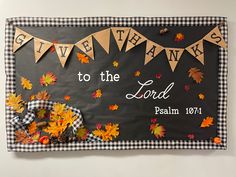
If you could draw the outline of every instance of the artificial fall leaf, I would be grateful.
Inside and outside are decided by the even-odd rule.
[[[198,97],[200,100],[204,100],[205,99],[205,95],[201,93],[199,95],[198,93]]]
[[[40,132],[37,132],[33,134],[31,138],[33,142],[34,143],[38,142],[38,141],[40,137]]]
[[[156,124],[151,124],[150,128],[152,135],[153,133],[156,138],[161,138],[165,136],[165,129],[162,125]]]
[[[43,86],[54,85],[55,84],[57,79],[55,75],[51,72],[49,72],[43,75],[42,76],[40,79],[40,84]]]
[[[194,134],[188,134],[187,137],[191,140],[195,138]]]
[[[55,52],[55,46],[53,44],[50,49],[50,52],[53,53]],[[52,43],[54,44],[58,44],[58,41],[57,40],[53,40]]]
[[[160,35],[162,35],[168,32],[169,32],[168,28],[163,28],[161,29],[160,30]]]
[[[109,123],[105,125],[105,130],[101,129],[97,129],[93,131],[94,136],[96,136],[100,138],[104,141],[110,141],[114,139],[112,138],[116,138],[119,134],[119,124],[115,124]]]
[[[219,137],[214,137],[213,140],[214,143],[217,144],[221,144],[221,138]]]
[[[34,94],[30,96],[29,100],[31,101],[35,100],[36,96]]]
[[[35,132],[36,134],[37,129],[37,125],[35,121],[33,121],[30,125],[29,123],[28,130],[30,135],[34,134]]]
[[[213,117],[207,116],[209,117],[204,118],[201,124],[201,128],[210,127],[212,124],[213,126],[213,119],[214,121]]]
[[[190,85],[186,84],[185,86],[184,84],[184,89],[187,93],[190,89]]]
[[[88,131],[85,127],[81,127],[79,128],[78,128],[77,132],[77,136],[78,140],[86,140],[88,136]]]
[[[152,118],[151,121],[151,123],[156,123],[157,122],[157,118]]]
[[[199,70],[201,69],[196,68],[192,68],[188,71],[189,73],[189,77],[193,77],[191,78],[197,83],[201,83],[203,79],[203,73]]]
[[[23,77],[21,77],[21,84],[23,88],[23,89],[30,90],[32,89],[32,85],[31,81]]]
[[[16,142],[18,143],[27,144],[30,142],[30,138],[29,138],[24,130],[17,130],[15,133]]]
[[[51,120],[48,124],[50,125],[42,130],[48,133],[52,136],[55,137],[59,137],[66,129],[68,127],[72,126],[73,122],[78,118],[71,109],[66,110],[65,108],[65,104],[56,103],[55,105],[54,103],[52,114],[51,112],[50,120]]]
[[[110,111],[114,111],[118,110],[119,106],[116,104],[112,105],[108,105],[110,106],[108,107]]]
[[[118,61],[113,61],[113,65],[116,69],[119,65]]]
[[[50,140],[48,136],[44,136],[40,137],[38,141],[42,144],[46,145],[49,144]]]
[[[37,116],[40,120],[41,119],[46,117],[46,113],[47,113],[46,109],[41,109],[37,111]]]
[[[102,90],[101,89],[97,89],[96,91],[92,93],[92,97],[95,98],[101,98],[102,94]]]
[[[175,37],[175,41],[178,42],[182,41],[183,39],[184,41],[184,34],[182,33],[177,33]]]
[[[7,99],[6,101],[6,105],[10,107],[11,107],[11,109],[18,113],[22,113],[24,110],[24,103],[22,99],[21,95],[16,96],[16,94],[10,94]]]
[[[55,103],[53,106],[53,110],[52,108],[50,119],[54,121],[60,119],[61,119],[62,116],[66,108],[66,105],[64,104],[59,103]]]
[[[77,59],[83,64],[88,64],[89,63],[89,59],[86,55],[79,52],[77,54]]]
[[[65,95],[64,98],[64,100],[69,101],[71,97],[69,95]]]
[[[36,94],[35,97],[37,100],[49,100],[51,96],[51,94],[50,96],[46,90],[43,91],[41,91]]]
[[[139,77],[141,74],[142,73],[138,70],[139,71],[135,71],[134,75],[135,77]]]
[[[158,73],[155,75],[156,79],[161,79],[162,75],[161,73]]]

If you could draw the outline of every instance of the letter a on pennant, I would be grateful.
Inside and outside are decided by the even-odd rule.
[[[184,50],[185,49],[177,48],[165,48],[166,53],[171,69],[173,73],[180,59],[180,57],[181,57]]]
[[[31,35],[16,27],[15,32],[14,40],[13,45],[13,53],[15,52],[21,47],[33,38],[33,36],[31,36]]]
[[[147,40],[146,47],[145,57],[145,61],[144,64],[146,65],[148,63],[161,52],[164,48],[161,46],[149,40]]]
[[[227,48],[227,45],[223,38],[223,37],[218,27],[218,26],[216,27],[207,34],[203,39],[219,46],[224,47],[222,48]]]
[[[139,33],[135,30],[131,28],[130,30],[128,39],[126,47],[126,52],[133,48],[134,47],[138,45],[147,40],[146,37],[145,37],[141,34]]]
[[[204,52],[203,43],[203,39],[200,40],[191,45],[186,48],[187,51],[198,60],[204,65]]]
[[[94,51],[93,46],[92,37],[91,35],[81,40],[75,44],[80,50],[81,50],[88,56],[92,59],[94,59]]]
[[[109,54],[110,38],[110,28],[94,33],[93,36],[103,48],[106,52],[108,54]]]
[[[62,66],[63,67],[64,67],[69,56],[72,50],[74,45],[72,44],[54,44],[59,60]]]
[[[53,44],[53,43],[37,38],[34,38],[34,51],[35,59],[35,63],[37,63],[43,55]]]
[[[130,29],[131,28],[125,27],[112,27],[111,30],[113,34],[115,40],[119,49],[119,51],[121,51],[124,44],[128,36]]]

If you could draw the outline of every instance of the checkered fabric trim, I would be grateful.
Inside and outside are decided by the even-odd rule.
[[[226,140],[227,136],[226,121],[227,99],[227,59],[228,53],[227,49],[219,48],[218,84],[218,109],[217,126],[218,136],[222,139],[222,144],[215,144],[211,141],[201,140],[203,141],[192,141],[188,140],[184,141],[180,140],[159,140],[151,141],[147,140],[139,141],[135,140],[129,141],[100,142],[96,141],[90,142],[76,142],[64,144],[59,144],[46,146],[38,144],[32,145],[15,144],[14,127],[10,122],[15,116],[13,111],[6,107],[6,121],[7,141],[8,151],[27,152],[45,151],[88,150],[96,150],[100,149],[107,150],[141,149],[226,149]],[[44,27],[48,26],[55,27],[62,27],[66,26],[70,27],[89,26],[165,26],[200,26],[217,25],[221,24],[220,29],[223,36],[226,42],[228,41],[228,34],[226,17],[96,17],[74,18],[58,18],[36,17],[18,17],[14,18],[10,18],[6,20],[5,35],[5,60],[6,82],[6,97],[10,93],[14,93],[16,88],[15,81],[15,58],[12,52],[12,47],[15,29],[15,27],[25,26]]]

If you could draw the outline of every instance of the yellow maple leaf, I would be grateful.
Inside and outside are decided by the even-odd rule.
[[[113,61],[113,65],[116,69],[119,65],[118,61]]]
[[[155,137],[157,138],[161,138],[165,136],[165,129],[162,125],[156,124],[152,124],[150,127],[151,133],[154,134]]]
[[[12,107],[10,108],[18,113],[22,113],[24,110],[24,103],[22,99],[22,96],[20,95],[16,96],[16,94],[9,94],[9,95],[6,101],[6,105],[10,107]]]
[[[21,84],[23,88],[23,89],[30,90],[32,89],[32,85],[31,81],[23,77],[21,77]]]
[[[110,141],[114,139],[112,138],[116,138],[119,134],[119,124],[115,124],[110,123],[106,124],[105,129],[105,130],[98,128],[91,133],[95,134],[93,135],[98,137],[100,138],[104,141]]]
[[[59,103],[55,103],[53,106],[53,108],[50,115],[50,119],[54,121],[60,119],[65,110],[66,105],[64,104]]]

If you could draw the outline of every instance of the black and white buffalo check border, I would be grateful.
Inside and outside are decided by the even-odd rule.
[[[218,84],[218,111],[217,126],[218,136],[222,139],[222,144],[214,144],[211,140],[207,141],[206,140],[202,141],[166,140],[157,140],[149,141],[145,140],[139,141],[135,140],[131,141],[101,142],[82,142],[76,143],[44,145],[38,144],[26,144],[28,145],[18,144],[15,141],[14,128],[9,121],[15,117],[15,113],[6,106],[6,121],[7,141],[8,151],[23,152],[50,151],[61,151],[84,150],[114,150],[137,149],[226,149],[226,140],[227,136],[226,123],[227,97],[227,49],[219,48]],[[9,18],[6,20],[5,33],[5,60],[6,82],[6,97],[10,93],[14,93],[16,89],[15,80],[16,71],[15,68],[15,58],[12,49],[15,27],[27,26],[40,27],[52,26],[57,27],[70,26],[68,27],[91,26],[166,26],[193,26],[216,25],[221,24],[220,29],[226,42],[228,38],[227,21],[226,17],[95,17],[73,18],[58,18],[36,17],[18,17],[14,18]]]

